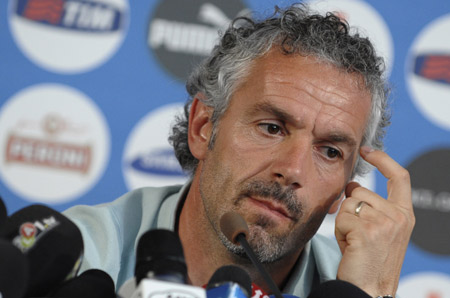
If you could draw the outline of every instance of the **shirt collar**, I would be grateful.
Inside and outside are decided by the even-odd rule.
[[[157,220],[157,229],[166,229],[174,231],[178,230],[177,229],[177,223],[179,212],[186,198],[191,185],[191,181],[189,181],[183,185],[179,192],[172,195],[163,202],[160,209]]]
[[[314,282],[314,278],[316,270],[316,264],[311,252],[311,241],[306,243],[306,244],[300,256],[291,272],[287,282],[285,286],[282,290],[282,293],[295,295],[299,297],[307,297],[311,290],[313,286]]]

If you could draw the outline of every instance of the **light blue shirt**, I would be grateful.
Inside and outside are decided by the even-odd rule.
[[[142,234],[151,229],[164,229],[175,230],[176,214],[179,202],[186,197],[190,184],[155,188],[151,187],[141,188],[127,193],[113,202],[94,206],[76,206],[69,209],[64,212],[79,228],[83,236],[84,246],[84,257],[81,268],[81,272],[92,268],[96,268],[105,271],[113,278],[117,289],[127,280],[134,277],[135,253],[139,238]],[[327,238],[321,235],[315,235],[306,245],[290,276],[286,285],[282,290],[283,293],[295,295],[299,297],[306,297],[315,285],[326,280],[336,279],[337,269],[341,256],[336,240]]]

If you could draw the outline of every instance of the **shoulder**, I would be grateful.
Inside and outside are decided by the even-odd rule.
[[[80,221],[92,220],[100,222],[106,220],[107,218],[119,220],[122,217],[131,217],[135,219],[139,219],[144,207],[148,207],[155,206],[156,210],[164,200],[180,191],[182,185],[173,185],[175,186],[157,187],[145,187],[136,189],[126,193],[114,201],[93,206],[85,205],[78,205],[68,209],[62,213],[75,221],[75,222]]]
[[[150,229],[164,201],[174,196],[180,191],[181,185],[176,186],[158,187],[146,187],[137,189],[129,192],[123,195],[114,201],[93,206],[83,205],[74,206],[62,213],[75,223],[81,231],[86,242],[89,234],[95,240],[103,235],[114,236],[119,239],[119,244],[127,240],[132,241],[137,236],[140,231]]]
[[[182,186],[169,186],[167,187],[150,187],[140,188],[129,192],[111,202],[93,206],[79,205],[66,210],[62,213],[76,224],[82,234],[84,245],[84,257],[81,270],[96,268],[103,270],[111,276],[116,284],[120,278],[127,278],[132,274],[134,263],[134,252],[138,235],[151,228],[156,219],[162,204],[170,198],[176,196]]]

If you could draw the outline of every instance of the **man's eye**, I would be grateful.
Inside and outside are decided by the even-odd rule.
[[[268,132],[272,134],[278,134],[280,131],[281,130],[279,126],[274,124],[269,124],[267,128]]]
[[[334,159],[338,157],[341,157],[341,155],[340,151],[334,148],[330,147],[327,147],[325,148],[327,157],[331,159]]]
[[[274,135],[278,134],[282,132],[282,128],[278,125],[270,123],[263,123],[259,125],[264,128],[268,133]]]

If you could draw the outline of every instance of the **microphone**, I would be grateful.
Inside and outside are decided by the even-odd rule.
[[[53,288],[69,278],[75,276],[81,263],[81,258],[83,250],[83,242],[81,234],[76,225],[60,213],[48,207],[41,205],[31,205],[20,210],[10,216],[5,223],[4,232],[4,237],[23,252],[28,262],[30,277],[26,296],[33,296],[35,297],[44,296]]]
[[[308,295],[308,298],[342,298],[346,297],[359,298],[371,298],[368,294],[358,287],[348,282],[340,280],[331,280],[321,284],[314,290]]]
[[[29,273],[28,263],[26,258],[19,249],[6,240],[0,238],[0,297],[5,298],[23,298],[28,285]]]
[[[206,287],[206,292],[207,298],[250,298],[251,294],[251,279],[247,272],[241,268],[233,265],[227,265],[221,267],[215,271],[208,283]]]
[[[227,238],[231,242],[237,245],[241,245],[253,264],[257,269],[263,278],[267,285],[273,293],[276,298],[283,298],[281,293],[277,286],[268,273],[259,261],[250,246],[246,238],[249,232],[247,224],[243,218],[238,213],[232,212],[227,212],[221,217],[220,222],[220,227],[222,232]]]
[[[182,246],[180,239],[173,231],[159,229],[148,231],[141,236],[137,246],[135,272],[136,280],[136,284],[140,283],[143,278],[151,278],[159,280],[163,280],[181,284],[185,284],[187,280],[187,269]]]
[[[182,298],[206,298],[205,290],[203,288],[187,285],[185,284],[187,280],[187,267],[185,261],[184,254],[181,242],[177,234],[172,231],[166,230],[151,230],[144,233],[139,240],[136,253],[135,278],[127,281],[118,291],[118,295],[125,298],[132,297],[130,298],[157,296],[157,298],[184,297]]]
[[[46,297],[71,298],[116,298],[114,282],[111,277],[104,271],[97,269],[91,269],[84,272],[78,276],[67,281],[51,292],[51,294]]]

